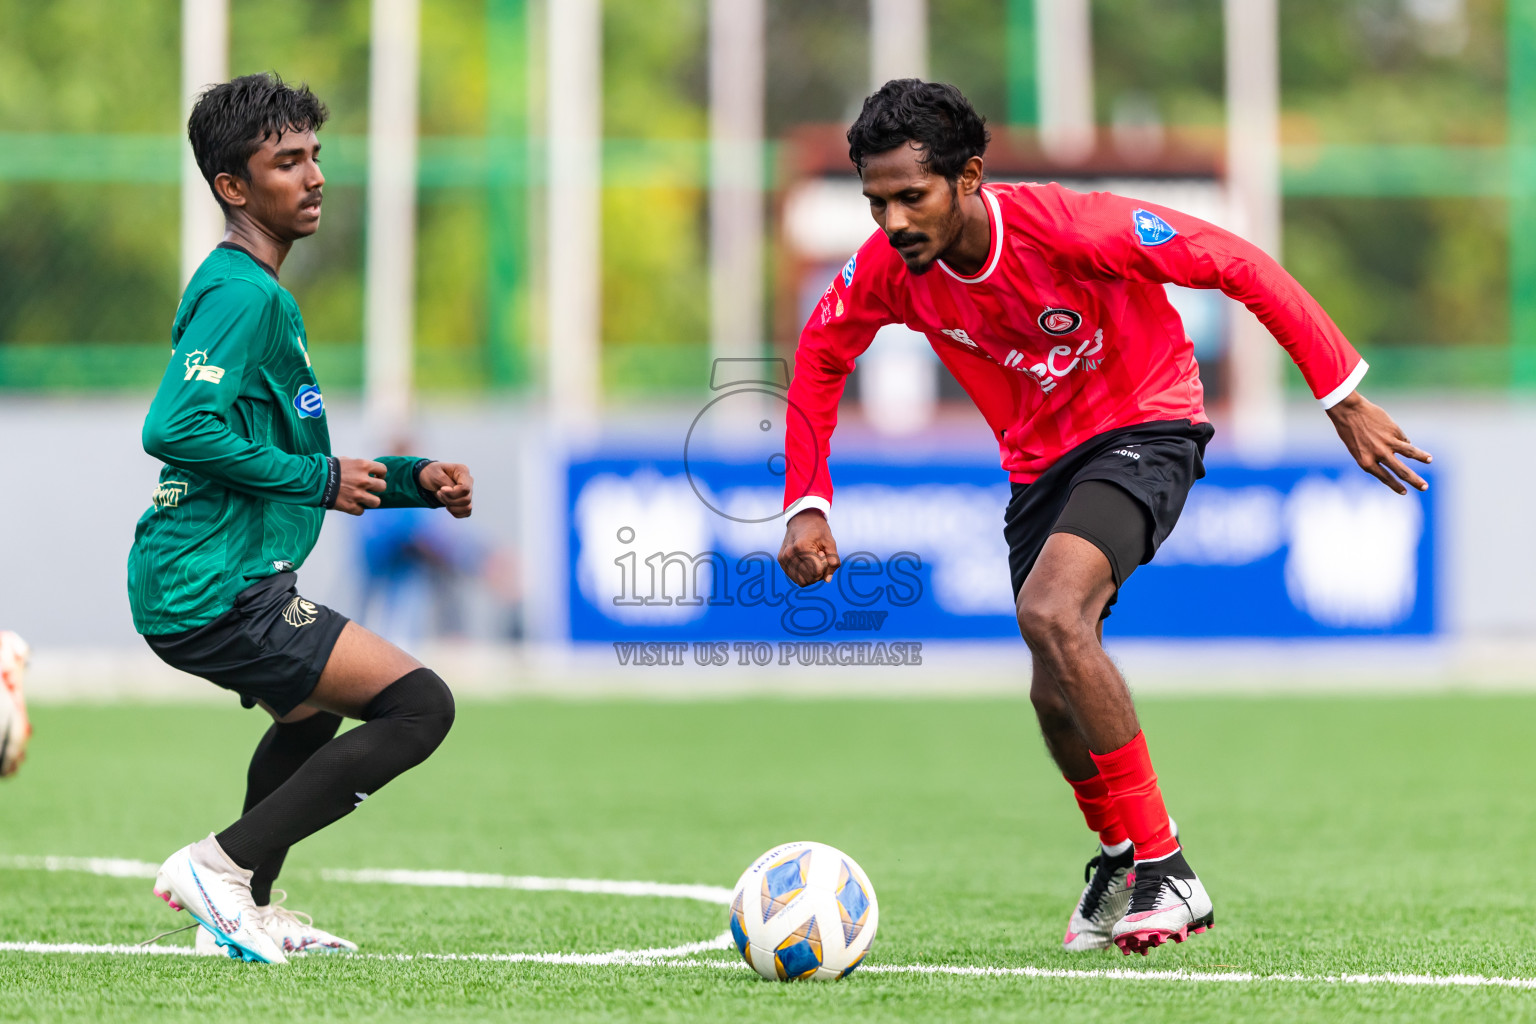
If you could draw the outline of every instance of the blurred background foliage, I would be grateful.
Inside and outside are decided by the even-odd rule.
[[[1325,147],[1424,154],[1450,146],[1470,168],[1505,142],[1505,4],[1496,0],[1282,0],[1282,78],[1286,153],[1285,262],[1362,348],[1424,352],[1399,383],[1506,384],[1509,336],[1508,219],[1504,197],[1476,187],[1332,190]],[[60,383],[85,382],[117,359],[120,383],[151,383],[178,299],[179,4],[171,0],[0,0],[0,356],[0,384],[22,380],[44,358]],[[448,390],[527,386],[536,379],[527,323],[538,255],[529,245],[529,157],[521,142],[531,107],[526,52],[491,21],[508,0],[423,0],[421,123],[423,174],[419,220],[417,336],[422,386]],[[708,355],[707,253],[705,0],[606,0],[604,14],[604,129],[609,140],[603,209],[604,381],[614,394],[666,392],[698,379]],[[326,217],[318,238],[296,247],[283,277],[302,305],[319,359],[339,385],[355,384],[361,335],[368,0],[232,0],[232,72],[268,69],[308,83],[328,102]],[[1133,121],[1219,132],[1223,116],[1221,0],[1093,0],[1097,114],[1104,125]],[[768,0],[767,131],[776,140],[804,122],[847,122],[868,88],[867,4],[862,0]],[[931,76],[958,84],[993,122],[1007,122],[1006,0],[946,0],[930,3]]]

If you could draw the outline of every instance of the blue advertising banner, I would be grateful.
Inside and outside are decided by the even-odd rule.
[[[880,644],[879,657],[899,657],[901,641],[1017,638],[1002,522],[1010,485],[994,466],[920,463],[837,462],[833,528],[844,566],[832,581],[801,590],[789,582],[775,561],[783,535],[781,478],[759,459],[656,459],[614,456],[583,459],[568,465],[570,632],[575,642],[707,642],[860,641]],[[1112,637],[1261,638],[1433,634],[1436,630],[1433,492],[1399,497],[1351,465],[1288,465],[1260,469],[1216,463],[1192,492],[1179,524],[1152,564],[1138,570],[1124,589],[1105,630]]]

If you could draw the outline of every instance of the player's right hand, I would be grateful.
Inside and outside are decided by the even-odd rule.
[[[370,459],[338,457],[340,477],[339,487],[333,509],[360,517],[365,510],[379,507],[381,500],[378,495],[386,489],[386,466]]]
[[[815,509],[806,509],[794,516],[787,525],[785,538],[778,557],[779,564],[793,582],[802,587],[829,580],[840,566],[840,560],[830,527],[823,513]]]

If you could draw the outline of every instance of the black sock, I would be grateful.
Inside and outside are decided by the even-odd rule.
[[[249,766],[243,812],[248,812],[279,787],[317,751],[333,738],[341,725],[342,717],[328,712],[319,712],[297,722],[272,724],[258,744]],[[269,904],[272,884],[281,870],[287,850],[282,848],[255,867],[251,885],[253,897],[258,906]]]
[[[328,741],[280,786],[215,838],[228,856],[243,868],[254,869],[295,843],[343,817],[395,777],[426,759],[445,738],[454,720],[454,701],[446,684],[430,669],[420,668],[400,678],[376,695],[362,713],[364,724]]]

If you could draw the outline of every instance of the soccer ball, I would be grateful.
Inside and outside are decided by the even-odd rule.
[[[749,965],[767,980],[835,980],[852,972],[866,956],[878,926],[878,906],[874,890],[859,864],[837,849],[821,843],[802,841],[779,845],[755,860],[738,881],[732,899],[729,922],[736,947]]]
[[[31,730],[22,691],[23,676],[30,656],[29,646],[17,634],[7,631],[0,631],[0,777],[12,775],[17,771],[24,757]]]

